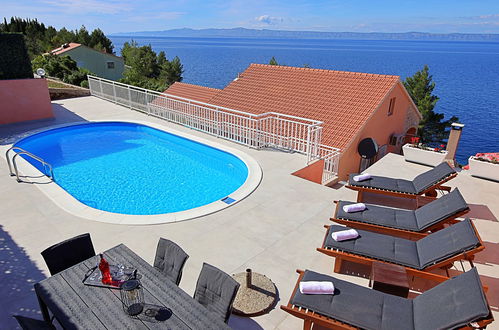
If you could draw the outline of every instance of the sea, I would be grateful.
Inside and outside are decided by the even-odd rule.
[[[306,65],[313,68],[382,74],[399,75],[402,80],[428,65],[435,84],[434,94],[440,98],[435,108],[436,112],[443,113],[446,119],[456,115],[460,122],[465,124],[456,157],[460,164],[467,164],[469,156],[482,152],[499,152],[499,43],[485,42],[366,40],[277,39],[225,38],[159,37],[136,37],[116,36],[110,38],[115,46],[115,51],[119,55],[124,42],[134,40],[140,45],[151,45],[155,52],[165,51],[169,60],[178,55],[184,68],[183,82],[222,89],[234,79],[252,63],[267,63],[274,56],[279,64],[302,67]]]

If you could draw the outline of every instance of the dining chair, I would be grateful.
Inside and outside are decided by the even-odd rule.
[[[40,320],[27,317],[18,315],[13,315],[13,316],[17,321],[22,330],[54,330],[57,328],[51,324],[49,324],[43,320]]]
[[[169,240],[162,238],[160,238],[157,246],[155,258],[153,266],[164,274],[168,278],[177,285],[180,283],[182,275],[182,271],[186,261],[190,256],[179,246],[175,243]]]
[[[56,244],[42,251],[41,253],[46,263],[51,275],[54,275],[62,271],[83,261],[96,255],[89,232],[69,239]]]
[[[197,282],[194,295],[194,299],[196,300],[210,311],[218,316],[226,323],[227,323],[231,313],[233,303],[240,285],[239,283],[226,273],[215,267],[203,262],[203,266]]]

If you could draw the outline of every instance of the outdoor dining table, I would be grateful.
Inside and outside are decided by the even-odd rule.
[[[172,311],[171,315],[166,321],[155,321],[142,317],[130,317],[123,310],[119,289],[114,289],[85,285],[83,281],[87,273],[99,263],[99,256],[93,257],[35,284],[35,289],[43,316],[46,321],[50,320],[48,309],[65,329],[224,329],[230,329],[224,322],[172,282],[164,275],[124,245],[121,244],[103,253],[110,264],[121,264],[137,269],[143,288],[145,303],[166,307]]]

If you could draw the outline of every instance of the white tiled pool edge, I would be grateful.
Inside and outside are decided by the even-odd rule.
[[[116,224],[135,225],[144,225],[161,224],[188,220],[214,213],[236,204],[251,194],[258,186],[262,179],[262,171],[260,166],[257,161],[245,153],[239,150],[167,127],[152,122],[123,120],[116,121],[110,120],[100,120],[91,122],[120,122],[140,124],[176,135],[232,154],[244,162],[248,169],[248,176],[245,182],[235,191],[228,196],[234,200],[230,205],[219,200],[212,203],[188,210],[164,214],[152,215],[133,215],[114,213],[100,210],[87,206],[76,199],[56,183],[47,178],[41,183],[33,184],[39,189],[57,205],[62,209],[78,217],[100,222]],[[45,176],[29,163],[19,156],[16,160],[19,168],[19,172],[25,175],[34,175],[42,177]],[[68,125],[59,125],[49,126],[43,129],[43,131],[65,126],[69,126],[87,123],[90,122],[76,122]],[[5,151],[13,145],[1,146],[1,151],[2,157],[5,157]],[[39,133],[42,130],[36,130],[33,134]],[[22,138],[29,136],[24,134]]]

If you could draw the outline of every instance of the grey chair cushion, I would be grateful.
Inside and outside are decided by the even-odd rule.
[[[189,256],[185,251],[172,241],[160,237],[157,247],[154,263],[154,267],[161,271],[168,278],[173,282],[178,285],[180,282],[184,265]]]
[[[442,180],[455,173],[455,171],[448,163],[444,162],[432,169],[419,175],[413,179],[414,188],[416,189],[417,193],[421,193],[421,192]]]
[[[487,317],[490,312],[482,288],[479,276],[475,267],[469,271],[454,278],[450,279],[427,291],[413,300],[414,322],[416,329],[453,329],[462,327],[471,322],[477,321]]]
[[[331,235],[332,232],[350,229],[347,227],[334,225],[330,226],[324,246],[330,248],[334,248],[346,252],[394,263],[414,268],[419,269],[419,261],[417,253],[416,242],[400,238],[362,230],[357,230],[359,237],[355,239],[338,242],[333,239]]]
[[[452,192],[443,196],[436,200],[423,206],[415,211],[415,216],[419,232],[458,213],[468,209],[468,205],[456,187]]]
[[[213,313],[221,318],[225,322],[227,322],[232,309],[232,305],[240,285],[229,275],[215,267],[205,263],[204,263],[198,279],[194,295],[194,299],[195,299]]]
[[[297,306],[305,307],[325,316],[365,329],[412,329],[413,321],[412,301],[396,296],[390,295],[335,278],[330,276],[307,270],[304,275],[303,281],[332,281],[335,287],[335,291],[334,295],[307,295],[301,294],[298,289],[292,298],[291,303]]]
[[[420,268],[423,269],[438,262],[442,261],[451,257],[472,249],[476,247],[480,244],[479,240],[471,224],[471,220],[467,218],[463,221],[431,234],[416,242],[418,257],[419,255]]]
[[[374,188],[383,189],[387,190],[407,193],[412,194],[416,194],[416,191],[412,182],[408,180],[379,176],[372,176],[370,179],[358,182],[353,180],[353,176],[358,174],[350,174],[349,179],[349,185],[356,186]]]
[[[343,211],[343,206],[351,204],[355,204],[353,202],[339,201],[338,206],[337,218],[341,219],[352,220],[377,225],[413,231],[419,231],[418,225],[416,219],[415,212],[411,210],[407,210],[382,206],[371,204],[365,204],[367,208],[363,211],[350,213]]]

